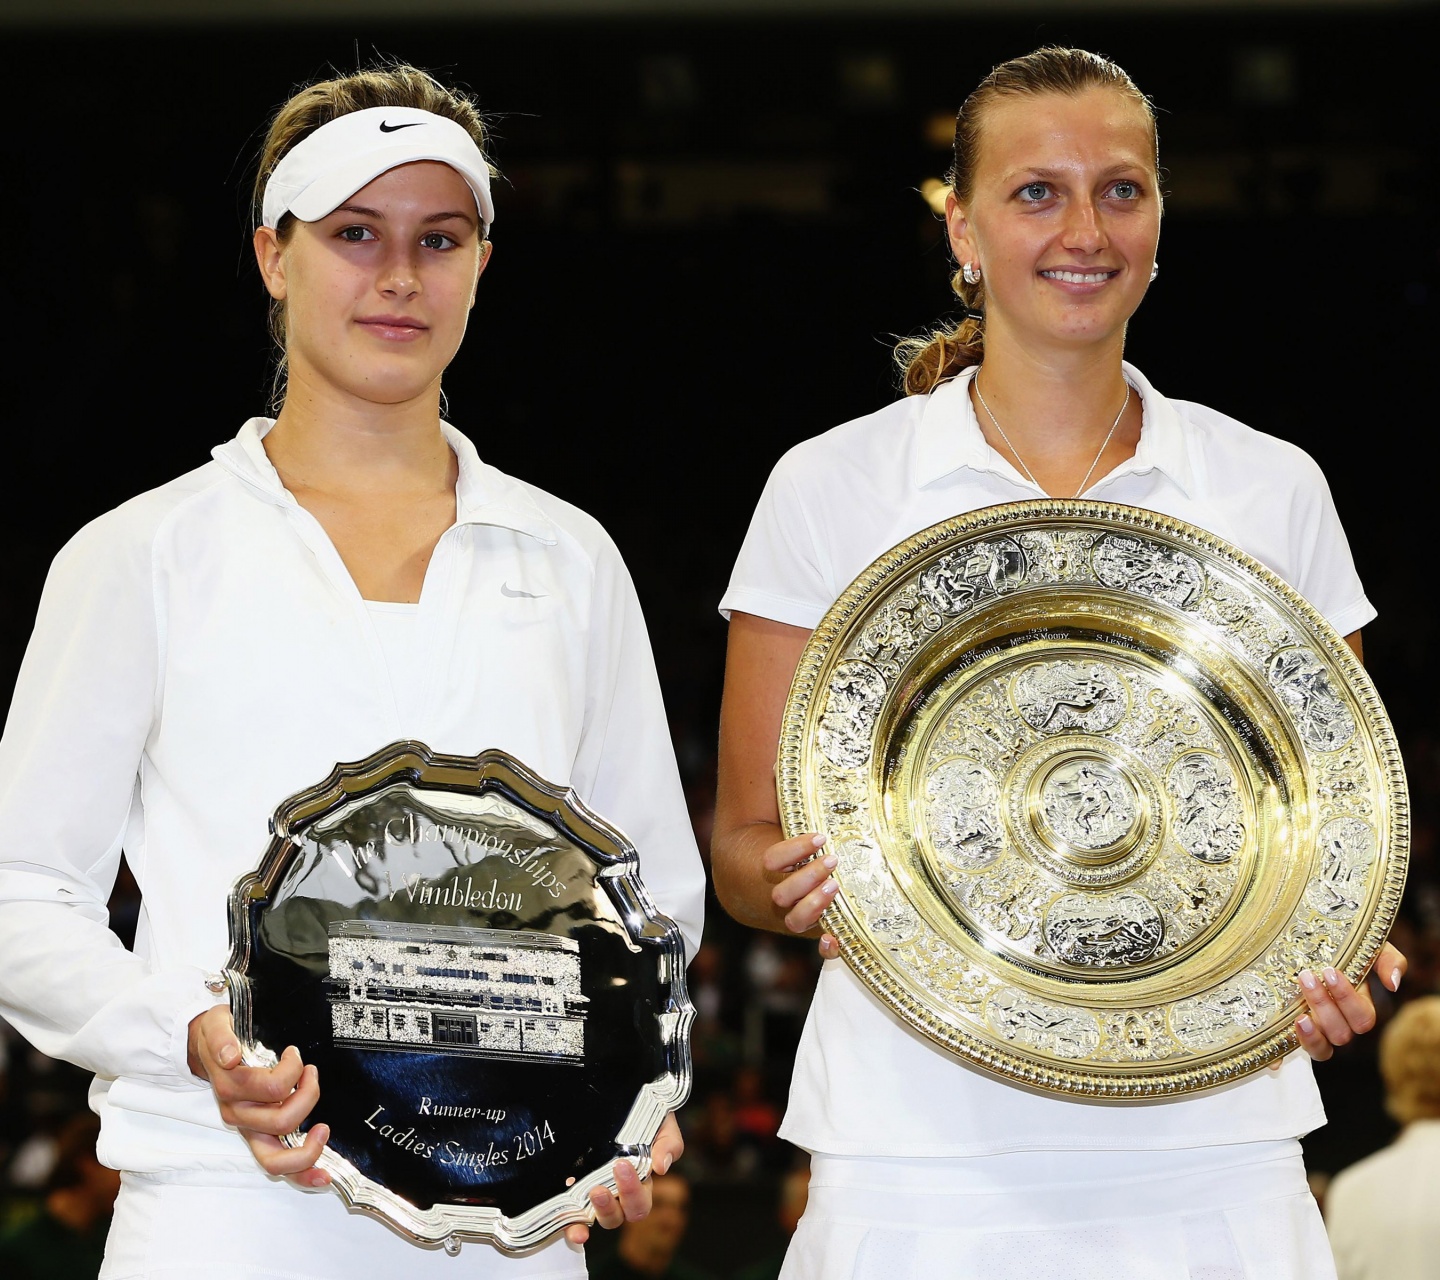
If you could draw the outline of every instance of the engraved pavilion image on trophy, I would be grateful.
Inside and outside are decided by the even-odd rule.
[[[321,1100],[307,1123],[328,1123],[332,1134],[319,1163],[348,1204],[379,1217],[415,1243],[458,1250],[467,1238],[516,1252],[532,1249],[571,1222],[590,1221],[589,1188],[614,1184],[613,1163],[624,1156],[648,1175],[649,1146],[666,1115],[683,1104],[690,1087],[689,1029],[694,1013],[685,988],[683,943],[677,926],[656,910],[639,876],[639,857],[624,836],[566,790],[545,782],[503,751],[445,757],[416,742],[399,742],[357,763],[338,765],[326,780],[284,801],[272,820],[273,836],[257,870],[238,881],[230,899],[231,956],[225,979],[246,1062],[265,1064],[290,1043],[321,1072]]]
[[[439,1052],[583,1062],[584,1020],[578,943],[566,937],[441,926],[410,926],[383,921],[345,920],[329,924],[330,1021],[335,1042],[373,1049],[424,1047]]]
[[[826,832],[840,889],[823,922],[856,972],[901,1017],[952,1053],[1013,1080],[1056,1092],[1131,1099],[1202,1089],[1268,1064],[1295,1046],[1292,1023],[1302,1009],[1297,971],[1333,965],[1357,981],[1380,949],[1401,899],[1408,855],[1408,801],[1398,747],[1378,696],[1350,648],[1300,596],[1257,562],[1207,532],[1135,507],[1072,500],[1026,502],[984,509],[923,531],[875,561],[839,599],[812,635],[795,675],[783,722],[777,782],[785,833]]]

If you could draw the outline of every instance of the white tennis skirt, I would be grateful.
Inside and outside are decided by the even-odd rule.
[[[1045,1151],[967,1158],[892,1159],[814,1155],[808,1204],[785,1260],[780,1280],[1102,1280],[1335,1280],[1335,1268],[1320,1215],[1308,1188],[1299,1143],[1293,1140],[1174,1151]]]
[[[523,1257],[507,1256],[486,1244],[466,1244],[455,1258],[438,1249],[417,1247],[368,1215],[349,1212],[333,1191],[304,1191],[282,1181],[236,1175],[231,1185],[198,1184],[183,1175],[126,1175],[122,1179],[100,1280],[361,1280],[395,1277],[493,1278],[497,1280],[572,1280],[586,1275],[584,1252],[561,1239]]]

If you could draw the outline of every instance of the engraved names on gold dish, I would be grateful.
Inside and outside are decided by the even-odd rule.
[[[986,509],[923,531],[874,562],[829,611],[802,656],[786,709],[777,778],[785,831],[827,833],[841,888],[825,919],[853,968],[892,1009],[948,1050],[1004,1076],[1048,1090],[1125,1099],[1206,1088],[1267,1064],[1295,1046],[1299,969],[1334,965],[1358,980],[1384,942],[1403,888],[1408,846],[1408,802],[1396,741],[1372,684],[1342,638],[1293,590],[1233,546],[1181,522],[1118,504],[1042,501]]]

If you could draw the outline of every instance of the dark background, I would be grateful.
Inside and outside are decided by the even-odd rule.
[[[472,90],[494,117],[493,157],[501,170],[494,249],[465,346],[445,378],[451,418],[493,462],[593,511],[621,545],[646,608],[699,836],[707,839],[725,632],[714,609],[767,471],[788,445],[896,397],[888,346],[947,311],[949,258],[919,187],[945,170],[954,108],[990,65],[1046,42],[1075,43],[1113,56],[1157,102],[1168,193],[1158,280],[1132,325],[1128,355],[1165,394],[1203,402],[1305,447],[1324,467],[1379,619],[1365,631],[1366,659],[1406,749],[1416,821],[1414,867],[1399,939],[1413,957],[1408,993],[1436,989],[1440,931],[1433,828],[1440,758],[1431,649],[1436,475],[1434,394],[1440,255],[1430,6],[1295,6],[991,14],[981,9],[911,16],[461,19],[233,25],[2,27],[9,124],[0,131],[7,303],[0,310],[9,500],[0,521],[0,690],[9,693],[50,557],[84,520],[195,465],[269,401],[264,299],[249,253],[249,184],[263,123],[297,83],[393,53]],[[772,1183],[792,1157],[763,1133],[740,1165],[705,1158],[711,1093],[781,1102],[813,967],[807,949],[755,941],[712,908],[705,965],[715,1013],[698,1046],[697,1101],[686,1111],[700,1181],[690,1247],[721,1272],[766,1238]],[[1316,1173],[1332,1172],[1392,1136],[1380,1108],[1371,1039],[1319,1071],[1333,1121],[1306,1143]]]

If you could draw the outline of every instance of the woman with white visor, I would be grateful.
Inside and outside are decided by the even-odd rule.
[[[1372,617],[1323,476],[1302,451],[1199,405],[1168,399],[1122,358],[1127,325],[1154,276],[1162,208],[1154,110],[1121,68],[1084,50],[1046,48],[996,67],[959,110],[946,220],[961,317],[900,349],[906,398],[796,446],[773,470],[721,605],[730,618],[713,859],[717,895],[733,915],[758,927],[819,936],[818,919],[837,891],[834,854],[812,833],[782,840],[773,771],[786,693],[809,633],[855,577],[885,551],[932,524],[1001,502],[1080,495],[1153,509],[1215,532],[1271,567],[1309,599],[1360,653],[1359,628]],[[1302,1048],[1273,1069],[1194,1096],[1134,1106],[1072,1100],[1025,1090],[959,1061],[890,1014],[824,938],[825,964],[798,1054],[782,1135],[813,1152],[809,1201],[782,1273],[787,1280],[904,1280],[941,1275],[989,1280],[1320,1280],[1335,1273],[1297,1140],[1325,1120],[1309,1062],[1375,1024],[1371,999],[1334,970],[1300,975],[1310,1009],[1295,1028]],[[1399,986],[1405,960],[1388,946],[1375,966],[1388,989]]]
[[[303,1277],[484,1273],[517,1278],[584,1275],[583,1227],[523,1258],[475,1245],[458,1260],[411,1245],[374,1219],[348,1213],[314,1165],[328,1134],[318,1122],[296,1150],[279,1142],[313,1110],[325,1085],[291,1047],[272,1070],[243,1066],[226,1005],[204,979],[225,962],[227,893],[263,852],[269,816],[284,798],[400,738],[456,755],[501,747],[553,782],[567,784],[636,843],[647,888],[696,947],[704,887],[638,600],[615,547],[595,521],[569,505],[482,462],[468,439],[440,419],[441,376],[458,349],[490,254],[494,215],[481,121],[470,100],[399,64],[319,83],[297,93],[274,117],[261,155],[255,252],[284,354],[284,399],[276,419],[252,418],[201,467],[100,517],[79,532],[53,563],[0,748],[0,819],[15,838],[0,851],[0,1013],[44,1052],[96,1071],[91,1103],[102,1117],[101,1159],[124,1173],[102,1276]],[[107,928],[106,904],[123,848],[144,897],[133,955]],[[621,1196],[592,1192],[598,1220],[607,1227],[647,1211],[650,1191],[625,1162],[615,1168]],[[682,1148],[672,1117],[654,1144],[655,1167],[663,1172]]]

